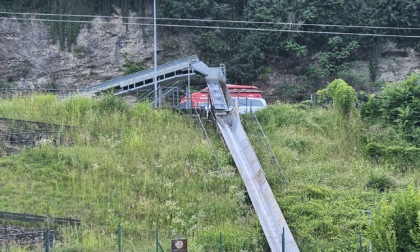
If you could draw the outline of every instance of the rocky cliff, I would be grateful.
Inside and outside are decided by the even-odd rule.
[[[116,16],[110,19],[95,18],[90,25],[86,25],[79,34],[76,45],[69,51],[61,51],[57,43],[53,43],[49,35],[49,25],[40,21],[20,21],[9,19],[0,21],[0,87],[8,87],[31,88],[44,87],[66,89],[75,89],[99,83],[122,75],[122,66],[127,59],[142,62],[147,67],[151,67],[153,62],[153,34],[150,26],[129,25],[128,28],[124,25],[121,17]],[[409,49],[397,49],[394,44],[389,43],[382,54],[379,65],[379,80],[386,82],[401,80],[414,71],[420,73],[420,55],[413,50]],[[168,35],[158,31],[158,42],[159,61],[164,62],[171,59],[196,53],[190,35]],[[281,84],[283,82],[293,82],[299,76],[289,73],[283,74],[280,67],[273,67],[273,71],[261,81],[266,83],[268,87]],[[349,75],[357,75],[358,80],[368,82],[369,74],[367,63],[359,61],[349,73]],[[274,88],[266,88],[269,93]]]
[[[150,26],[130,25],[126,27],[120,17],[116,17],[110,21],[95,17],[91,25],[86,25],[79,34],[76,45],[72,46],[71,50],[61,51],[57,43],[53,43],[49,35],[49,26],[41,21],[28,21],[4,20],[0,21],[0,82],[2,86],[25,88],[34,88],[41,87],[74,89],[99,83],[122,75],[122,66],[127,59],[138,62],[142,62],[146,67],[151,67],[153,63],[153,31]],[[188,39],[181,39],[175,36],[168,37],[163,34],[159,34],[158,52],[160,57],[175,58],[194,51],[188,44]],[[174,49],[174,52],[165,52],[165,48]],[[173,44],[168,46],[168,41]]]

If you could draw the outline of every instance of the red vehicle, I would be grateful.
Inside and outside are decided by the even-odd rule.
[[[239,111],[241,114],[262,109],[266,107],[266,101],[262,97],[261,92],[256,86],[242,85],[238,85],[226,84],[233,102],[234,104],[238,99]],[[202,109],[209,110],[210,99],[209,95],[208,88],[205,88],[198,92],[191,93],[190,98],[190,108],[198,109]],[[180,102],[180,108],[186,108],[187,102],[187,97],[183,97]]]

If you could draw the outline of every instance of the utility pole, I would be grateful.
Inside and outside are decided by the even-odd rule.
[[[188,70],[188,78],[186,94],[187,100],[187,107],[186,105],[187,111],[191,112],[192,107],[191,104],[190,87],[190,72],[191,66],[191,62],[189,59]]]
[[[154,107],[157,108],[158,104],[158,94],[157,75],[157,37],[156,30],[157,32],[156,25],[156,0],[154,0],[154,5],[153,9],[154,17],[153,19],[154,25],[153,24],[154,30],[154,79]]]

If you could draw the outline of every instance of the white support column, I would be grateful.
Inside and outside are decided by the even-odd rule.
[[[191,98],[190,81],[190,76],[191,66],[191,62],[189,59],[188,70],[188,78],[186,94],[187,96],[187,110],[192,109],[191,102]]]
[[[154,107],[157,108],[158,106],[158,94],[157,75],[157,40],[156,17],[156,0],[154,0],[154,6],[153,10],[154,16],[153,20],[154,24],[153,23],[154,31],[154,79]]]

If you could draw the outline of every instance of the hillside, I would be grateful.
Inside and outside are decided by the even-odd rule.
[[[79,97],[63,100],[51,95],[36,95],[28,97],[0,100],[0,117],[46,122],[74,127],[65,131],[66,145],[45,144],[26,149],[21,154],[0,158],[1,175],[0,180],[1,193],[0,208],[5,211],[82,219],[81,228],[59,228],[59,241],[55,242],[54,251],[116,251],[116,226],[121,222],[123,251],[155,251],[155,227],[159,227],[160,242],[166,250],[170,246],[169,240],[179,236],[189,238],[189,248],[193,251],[218,251],[219,235],[223,235],[223,246],[226,251],[267,251],[267,244],[240,177],[229,154],[211,124],[207,125],[212,145],[208,143],[192,119],[169,110],[154,110],[146,103],[130,105],[112,95],[93,100]],[[365,155],[365,127],[356,112],[345,125],[334,109],[277,103],[257,113],[257,116],[289,181],[287,187],[282,180],[279,169],[275,166],[252,116],[242,118],[244,125],[262,163],[268,179],[301,251],[356,251],[359,247],[359,231],[365,250],[368,245],[368,218],[361,210],[371,210],[374,219],[379,215],[383,200],[411,184],[417,187],[419,179],[419,171],[408,166],[403,169],[391,163],[372,160]],[[390,182],[381,188],[374,185],[381,177]],[[213,154],[218,156],[219,167]]]
[[[326,1],[303,1],[299,2],[279,0],[271,1],[254,0],[242,1],[212,0],[202,2],[178,0],[163,1],[157,0],[158,30],[158,59],[159,63],[194,54],[211,66],[217,66],[222,63],[227,65],[227,75],[229,83],[254,84],[264,91],[269,101],[302,101],[334,79],[343,78],[358,90],[376,91],[385,83],[402,80],[411,73],[420,72],[419,37],[419,4],[412,1],[369,1],[363,0],[352,2],[330,0]],[[152,1],[114,0],[88,2],[79,0],[60,1],[38,0],[0,0],[0,33],[0,88],[30,88],[75,89],[92,85],[123,75],[131,71],[152,67],[153,57]]]

